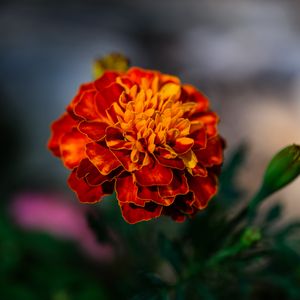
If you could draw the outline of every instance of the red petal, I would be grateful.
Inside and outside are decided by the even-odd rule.
[[[95,166],[91,163],[89,159],[86,158],[81,161],[77,169],[77,173],[76,174],[78,178],[82,178],[86,177],[87,183],[90,185],[100,185],[104,182],[108,180],[111,180],[112,178],[108,176],[102,175]]]
[[[92,120],[99,119],[100,116],[98,111],[96,107],[95,100],[96,91],[92,90],[94,91],[89,91],[83,92],[83,93],[79,101],[74,107],[74,113],[78,116],[84,119],[88,120]]]
[[[120,163],[115,157],[109,149],[102,145],[93,142],[86,145],[86,154],[91,161],[96,167],[102,175],[107,175],[112,171],[117,168],[121,165]]]
[[[137,194],[140,199],[151,201],[164,206],[167,206],[172,204],[175,198],[173,197],[168,197],[164,198],[160,195],[158,191],[158,187],[154,186],[149,187],[141,186],[140,186],[138,190],[138,194]]]
[[[206,128],[202,123],[201,127],[203,127],[194,131],[189,135],[194,141],[193,150],[200,149],[204,148],[205,147],[207,142],[206,133]],[[191,130],[193,130],[193,125],[191,125]]]
[[[197,104],[196,108],[194,108],[198,111],[205,111],[207,110],[209,106],[209,102],[206,96],[199,91],[193,86],[191,85],[186,84],[182,86],[181,100],[183,100],[183,102],[196,102]]]
[[[172,197],[176,196],[180,194],[186,194],[189,192],[189,188],[186,177],[185,177],[184,173],[175,172],[174,170],[173,175],[173,179],[170,184],[165,186],[161,186],[158,188],[159,194],[163,197]]]
[[[153,161],[153,163],[143,167],[135,172],[135,176],[138,183],[143,186],[153,186],[166,185],[170,184],[173,178],[173,173],[171,169],[163,166],[156,161]]]
[[[131,151],[132,150],[119,149],[121,150],[112,150],[112,152],[115,157],[120,163],[124,168],[126,170],[129,172],[131,172],[140,168],[142,166],[137,163],[132,162],[130,157]]]
[[[73,169],[73,168],[78,166],[81,160],[86,157],[85,152],[85,148],[86,144],[91,141],[86,137],[86,136],[78,131],[77,128],[73,128],[70,132],[68,132],[61,138],[60,151],[63,161],[66,167]]]
[[[80,202],[87,203],[95,203],[101,200],[101,198],[105,195],[103,191],[101,186],[92,187],[87,184],[84,180],[85,179],[78,179],[76,175],[76,170],[74,170],[71,174],[68,180],[68,183],[70,187],[77,195],[80,201]]]
[[[100,91],[100,92],[114,82],[115,82],[116,78],[120,75],[118,72],[110,71],[105,71],[103,75],[94,82],[94,84],[98,91]]]
[[[137,206],[133,204],[129,203],[123,203],[120,205],[123,217],[125,221],[131,224],[134,224],[138,222],[151,220],[151,219],[159,217],[161,215],[162,209],[164,207],[155,204],[153,203],[148,203],[143,207]]]
[[[91,121],[92,122],[82,121],[79,125],[78,129],[83,133],[87,135],[90,139],[97,141],[98,141],[104,138],[106,133],[106,129],[108,126],[108,124],[103,122]]]
[[[126,76],[132,81],[140,85],[142,80],[142,78],[144,78],[148,81],[152,82],[155,72],[147,70],[142,69],[142,68],[133,67],[128,70]]]
[[[206,148],[199,150],[195,151],[198,160],[202,165],[206,167],[221,164],[223,161],[223,144],[219,136],[217,136],[208,140],[206,147]]]
[[[190,138],[186,137],[180,137],[182,138],[177,138],[175,142],[175,146],[173,148],[175,152],[179,154],[183,154],[187,152],[191,149],[194,144],[194,140]]]
[[[131,174],[128,173],[122,176],[121,176],[116,179],[116,190],[117,198],[121,204],[124,203],[133,203],[139,206],[145,206],[145,205],[147,201],[138,198],[137,195],[138,189],[136,185],[134,183],[133,178]]]
[[[210,199],[216,194],[217,190],[217,182],[215,176],[209,173],[207,177],[196,176],[194,177],[190,176],[188,181],[190,189],[190,190],[194,192],[195,198],[194,206],[198,208],[198,209],[202,209],[206,207]]]
[[[104,89],[96,94],[95,101],[98,110],[104,117],[107,109],[109,109],[111,105],[115,102],[117,102],[121,94],[124,90],[120,85],[116,83],[112,83],[110,86]]]
[[[107,146],[111,149],[132,149],[132,143],[128,142],[124,140],[124,137],[120,129],[115,127],[108,127],[106,130],[106,142]]]
[[[51,128],[52,134],[49,140],[48,145],[49,149],[51,150],[54,155],[59,157],[61,156],[60,149],[60,141],[62,137],[64,134],[72,129],[72,127],[76,126],[76,121],[72,119],[72,118],[69,114],[65,113],[56,121],[52,124]]]
[[[156,147],[155,154],[157,160],[158,160],[161,165],[172,168],[184,170],[185,166],[183,162],[182,159],[181,159],[177,157],[173,158],[169,151],[165,149],[160,147]]]
[[[73,111],[75,106],[80,100],[84,91],[90,91],[95,90],[95,87],[93,82],[90,83],[82,84],[79,89],[78,93],[77,94],[67,108],[67,110],[72,116],[76,116]]]
[[[174,221],[178,222],[183,222],[186,218],[187,215],[191,215],[195,213],[195,209],[193,206],[194,200],[194,196],[192,192],[189,192],[189,193],[185,195],[181,195],[177,196],[173,204],[167,207],[163,207],[163,214],[166,215],[171,216]]]
[[[205,112],[203,113],[197,113],[191,116],[191,120],[196,120],[202,122],[205,126],[207,135],[210,137],[215,136],[217,133],[217,124],[219,119],[218,118],[217,114],[216,114],[212,112]]]
[[[192,169],[191,169],[193,176],[200,176],[205,177],[207,176],[207,172],[206,168],[201,165],[200,163],[196,163],[198,164]]]

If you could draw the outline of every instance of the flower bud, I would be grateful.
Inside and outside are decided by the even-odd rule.
[[[124,55],[116,53],[112,53],[100,59],[98,59],[94,62],[93,67],[93,77],[96,79],[103,75],[103,73],[107,70],[112,71],[116,71],[121,72],[126,71],[129,67],[129,61]]]
[[[300,173],[300,146],[295,144],[286,147],[277,153],[270,162],[266,170],[262,186],[262,191],[263,189],[265,195],[269,195],[275,192],[284,187],[293,181]]]

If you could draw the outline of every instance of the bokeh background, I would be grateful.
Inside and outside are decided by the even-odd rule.
[[[246,162],[237,179],[249,198],[258,187],[267,162],[276,151],[288,144],[300,142],[300,2],[292,0],[246,0],[202,0],[172,0],[152,1],[148,0],[74,1],[20,1],[8,0],[0,3],[0,83],[1,183],[1,210],[9,222],[47,230],[55,235],[68,225],[56,221],[57,229],[41,223],[32,224],[32,219],[40,216],[41,221],[49,216],[51,222],[50,208],[41,206],[52,197],[56,198],[65,197],[67,203],[75,203],[75,197],[68,189],[66,183],[67,172],[62,166],[59,160],[52,157],[46,147],[50,123],[59,116],[75,94],[79,85],[91,79],[91,67],[93,60],[111,52],[120,52],[130,58],[132,64],[177,75],[184,81],[194,84],[207,94],[221,118],[220,131],[227,141],[226,157],[241,144],[247,144],[248,153]],[[283,222],[300,217],[300,179],[277,195],[274,200],[279,199],[285,203]],[[74,236],[75,229],[69,224],[70,230],[66,237],[82,242],[82,237]],[[92,244],[90,249],[84,249],[89,256],[98,257]],[[101,249],[105,261],[110,256],[109,249]],[[29,221],[20,221],[21,216],[26,215],[26,208],[29,213]],[[53,299],[67,299],[59,291]],[[72,213],[77,214],[78,207],[72,207]],[[33,210],[41,204],[35,215]],[[8,247],[7,254],[15,250]],[[44,217],[41,212],[49,211]],[[64,209],[57,206],[58,212]],[[16,207],[12,208],[12,201]]]

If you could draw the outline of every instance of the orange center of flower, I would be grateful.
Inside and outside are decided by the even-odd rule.
[[[180,100],[181,88],[179,84],[173,83],[169,83],[159,86],[159,78],[155,77],[151,83],[144,78],[139,86],[135,85],[129,87],[123,83],[120,77],[116,80],[125,90],[121,95],[118,102],[113,103],[113,108],[119,122],[112,125],[119,127],[123,134],[124,139],[131,150],[130,158],[133,163],[138,162],[140,153],[154,153],[157,147],[167,150],[169,153],[167,158],[171,159],[179,156],[188,168],[193,168],[197,163],[196,157],[190,152],[177,154],[173,147],[177,144],[181,144],[188,145],[189,150],[195,141],[187,136],[189,135],[191,123],[184,115],[196,105],[195,102],[189,102],[183,103]],[[147,165],[149,162],[148,154],[142,165]],[[111,119],[108,112],[109,119]]]

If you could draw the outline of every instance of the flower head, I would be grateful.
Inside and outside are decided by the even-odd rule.
[[[52,125],[52,135],[49,142],[49,147],[53,154],[61,158],[65,166],[72,170],[68,183],[77,194],[80,201],[86,203],[96,203],[105,195],[110,194],[115,190],[124,219],[130,223],[148,220],[167,214],[177,221],[183,221],[187,215],[193,215],[199,210],[205,208],[217,190],[217,174],[223,159],[223,143],[216,128],[218,120],[217,115],[209,109],[209,100],[192,85],[181,84],[178,78],[155,71],[145,70],[138,68],[131,68],[125,72],[106,71],[102,76],[93,82],[81,86],[76,96],[67,108],[67,112]]]

